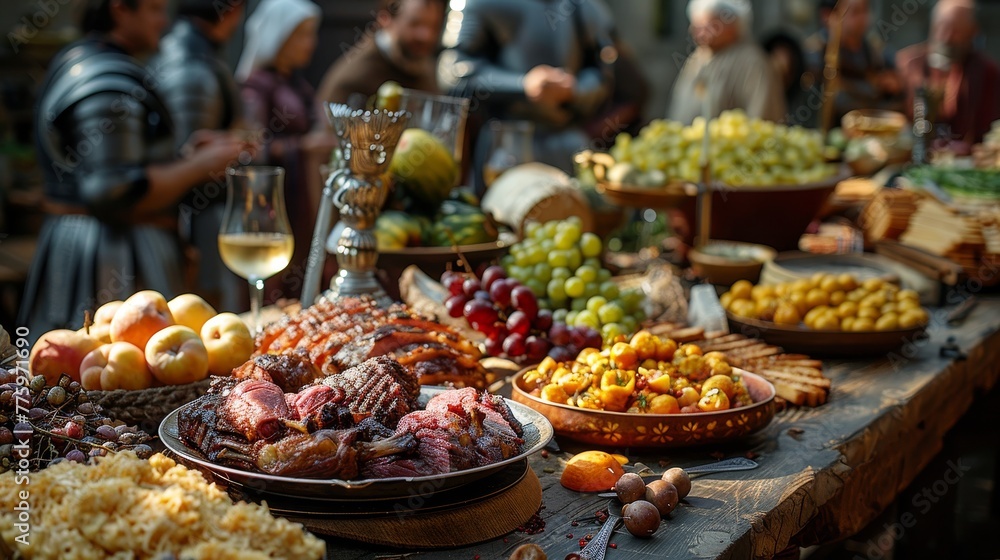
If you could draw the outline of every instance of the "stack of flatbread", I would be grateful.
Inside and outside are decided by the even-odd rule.
[[[995,283],[997,279],[995,273],[986,278],[980,273],[987,267],[994,267],[1000,260],[1000,209],[993,207],[984,207],[972,212],[959,210],[928,196],[919,202],[906,230],[900,237],[900,242],[949,259],[962,266],[968,276]]]
[[[900,189],[881,189],[864,208],[859,221],[867,239],[872,242],[885,239],[898,240],[900,235],[907,229],[911,217],[917,208],[917,203],[921,195],[912,191]]]

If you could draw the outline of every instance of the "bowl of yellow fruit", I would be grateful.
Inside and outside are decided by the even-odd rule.
[[[774,416],[775,387],[764,378],[730,365],[726,356],[719,352],[704,352],[696,344],[679,344],[674,340],[658,337],[646,331],[639,331],[627,343],[623,339],[600,350],[589,348],[582,350],[573,360],[557,361],[550,357],[519,372],[513,380],[512,399],[539,412],[549,420],[557,434],[578,441],[596,445],[622,447],[679,447],[720,443],[740,439],[764,428]]]
[[[880,278],[869,278],[862,281],[850,274],[837,275],[818,273],[809,278],[771,285],[754,285],[746,281],[735,282],[720,298],[733,332],[761,339],[790,351],[835,357],[867,356],[890,352],[923,336],[929,317],[927,311],[921,307],[916,291],[903,289]]]

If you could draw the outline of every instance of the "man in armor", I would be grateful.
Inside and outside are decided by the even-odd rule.
[[[178,19],[170,32],[162,39],[159,54],[150,61],[148,68],[157,81],[157,92],[163,101],[174,123],[175,145],[179,150],[197,131],[223,131],[234,128],[242,115],[239,90],[231,70],[222,58],[221,51],[241,24],[246,0],[182,0],[177,7]],[[180,232],[197,253],[195,290],[219,310],[239,311],[246,306],[246,282],[226,268],[219,253],[217,239],[222,223],[226,198],[226,185],[220,179],[192,190],[180,206]]]
[[[203,182],[247,148],[236,137],[208,136],[188,157],[177,160],[171,119],[155,89],[156,79],[133,56],[155,50],[167,21],[166,0],[88,0],[83,13],[84,37],[55,55],[40,91],[36,120],[38,159],[44,175],[45,209],[48,215],[42,229],[20,309],[19,324],[29,328],[33,339],[54,328],[80,328],[85,313],[108,301],[125,298],[140,289],[155,289],[170,298],[181,289],[181,256],[176,234],[176,206],[192,185]]]
[[[605,6],[591,0],[560,3],[538,0],[467,0],[453,49],[442,54],[439,64],[440,80],[461,96],[473,98],[473,106],[482,106],[483,113],[504,120],[529,120],[535,125],[534,155],[537,160],[568,171],[573,169],[572,156],[590,142],[584,128],[600,110],[611,94],[613,78],[612,64],[617,57],[612,36],[613,22]],[[476,160],[478,170],[488,151],[487,134],[480,137]]]

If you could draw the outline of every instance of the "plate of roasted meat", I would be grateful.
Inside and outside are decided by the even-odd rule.
[[[162,442],[183,461],[210,472],[220,479],[262,493],[330,500],[405,498],[435,493],[479,480],[541,449],[553,436],[552,426],[538,411],[472,387],[453,389],[421,386],[415,373],[387,355],[371,358],[354,367],[304,383],[300,371],[308,369],[308,360],[293,354],[254,357],[229,378],[215,378],[207,394],[166,416],[159,431]]]
[[[489,373],[480,362],[484,356],[479,347],[452,328],[423,316],[404,304],[396,303],[384,308],[368,296],[353,297],[322,297],[315,304],[296,313],[287,315],[265,327],[256,339],[257,355],[291,355],[308,360],[295,374],[305,382],[312,381],[311,377],[320,377],[338,373],[358,365],[371,357],[386,355],[392,357],[416,376],[422,385],[446,385],[484,389],[491,381]]]

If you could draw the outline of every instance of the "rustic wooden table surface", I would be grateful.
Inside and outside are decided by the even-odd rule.
[[[899,494],[940,449],[944,434],[969,408],[975,396],[994,386],[1000,374],[1000,298],[984,298],[962,326],[947,327],[944,309],[933,312],[929,338],[906,346],[897,353],[866,361],[827,361],[824,371],[834,381],[829,403],[818,408],[791,408],[780,412],[765,430],[738,444],[681,450],[644,451],[617,450],[661,473],[661,460],[671,466],[692,466],[711,462],[722,457],[755,455],[759,469],[695,478],[691,495],[664,523],[654,538],[640,541],[620,527],[611,540],[617,545],[606,558],[702,558],[713,559],[770,558],[791,545],[811,545],[843,538],[859,531]],[[381,558],[506,559],[520,543],[538,543],[553,560],[579,550],[579,538],[600,528],[593,514],[609,502],[594,495],[571,492],[558,484],[563,461],[582,446],[559,438],[562,453],[535,454],[529,462],[542,483],[545,531],[534,536],[514,531],[506,537],[460,549],[406,553],[330,538],[328,557],[336,560]],[[939,349],[952,336],[965,356],[943,358]],[[469,524],[491,523],[489,519],[468,519]]]

